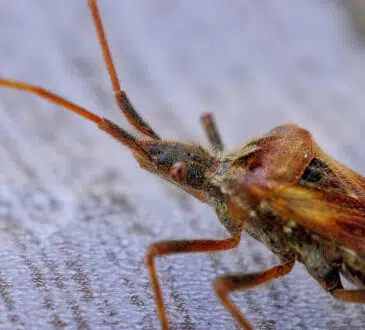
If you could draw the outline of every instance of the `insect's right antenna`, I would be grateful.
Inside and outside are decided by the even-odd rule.
[[[91,12],[98,37],[101,47],[104,59],[111,81],[115,96],[116,101],[119,107],[126,117],[130,124],[134,126],[138,131],[147,136],[155,140],[160,140],[160,138],[149,125],[138,113],[133,106],[128,97],[125,91],[121,89],[119,81],[109,46],[100,15],[96,0],[89,0],[88,2]]]

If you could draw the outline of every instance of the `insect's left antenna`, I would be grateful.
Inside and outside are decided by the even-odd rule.
[[[91,112],[63,98],[50,92],[43,88],[36,86],[24,83],[11,80],[5,79],[0,78],[0,86],[11,88],[28,92],[39,96],[61,106],[66,109],[76,113],[85,118],[98,124],[102,121],[102,118]]]
[[[91,112],[59,96],[52,93],[41,87],[21,82],[0,78],[0,86],[11,88],[31,93],[37,95],[79,115],[93,122],[99,126],[99,128],[105,131],[130,149],[138,153],[151,161],[151,157],[141,144],[137,139],[114,123]]]

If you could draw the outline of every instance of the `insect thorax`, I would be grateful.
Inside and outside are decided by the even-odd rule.
[[[267,246],[270,250],[280,258],[285,259],[292,257],[305,265],[309,273],[327,290],[332,290],[332,282],[334,287],[341,287],[340,273],[357,286],[365,286],[365,259],[354,252],[337,245],[331,241],[318,235],[310,230],[298,225],[290,219],[283,219],[265,205],[259,205],[253,210],[249,205],[243,206],[238,210],[240,214],[232,217],[232,209],[229,209],[229,201],[223,197],[225,192],[221,188],[231,165],[231,158],[223,159],[215,174],[214,182],[220,184],[219,188],[213,184],[215,191],[211,196],[210,203],[215,209],[220,221],[231,235],[244,230],[251,236]],[[343,192],[344,188],[335,175],[322,160],[315,158],[308,165],[299,181],[298,185],[321,190],[334,189],[339,192]]]

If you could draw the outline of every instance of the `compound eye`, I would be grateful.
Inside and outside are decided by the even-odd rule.
[[[185,162],[181,161],[180,161],[171,166],[171,167],[169,170],[169,174],[172,179],[176,181],[181,182],[185,180],[187,173],[187,167]]]

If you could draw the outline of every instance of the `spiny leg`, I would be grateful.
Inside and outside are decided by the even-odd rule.
[[[240,311],[232,302],[228,295],[235,291],[254,287],[264,283],[283,276],[289,273],[292,269],[296,259],[291,259],[289,260],[283,260],[281,265],[276,266],[266,271],[257,273],[245,274],[237,274],[225,275],[216,279],[214,283],[214,288],[223,305],[236,319],[243,328],[247,330],[252,330],[253,328]]]
[[[217,128],[216,123],[214,117],[211,113],[206,113],[201,116],[200,120],[203,127],[213,150],[216,151],[221,152],[224,150],[224,146],[221,137]]]
[[[111,81],[115,96],[116,101],[119,107],[126,117],[129,122],[139,131],[155,140],[159,140],[160,138],[149,125],[138,113],[130,101],[125,91],[121,89],[119,81],[109,46],[99,11],[96,0],[88,0],[89,6],[91,11],[95,27],[97,31],[98,38],[100,43],[104,59]]]
[[[168,321],[165,309],[160,285],[157,276],[155,264],[155,258],[159,256],[181,253],[211,252],[227,250],[234,248],[239,244],[240,238],[239,236],[233,236],[223,240],[181,240],[163,241],[152,243],[149,247],[146,257],[146,260],[152,282],[153,289],[155,294],[155,299],[158,309],[161,326],[164,330],[168,329]]]

